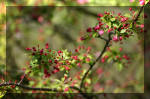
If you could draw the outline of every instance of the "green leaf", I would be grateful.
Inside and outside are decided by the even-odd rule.
[[[127,17],[131,17],[131,15],[127,13],[123,16]]]
[[[109,29],[111,26],[111,22],[108,22]]]
[[[125,33],[126,31],[126,29],[122,29],[120,33]]]
[[[91,80],[90,79],[86,79],[86,82],[90,84],[91,82]]]
[[[113,24],[113,26],[119,28],[119,25],[117,24]]]
[[[111,62],[113,58],[111,57],[107,59],[107,62],[110,63]]]
[[[114,18],[109,19],[113,22],[117,19]]]
[[[98,36],[98,35],[99,34],[95,33],[92,35],[94,38]]]
[[[123,64],[119,63],[117,67],[119,72],[120,71],[123,69]]]
[[[93,61],[91,61],[90,60],[89,65],[92,65],[93,63]]]

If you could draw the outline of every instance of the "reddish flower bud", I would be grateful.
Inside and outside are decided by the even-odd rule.
[[[109,28],[108,24],[107,26],[106,24],[105,28]]]
[[[41,49],[40,52],[41,53],[43,54],[43,49]]]
[[[43,54],[46,56],[47,56],[47,53]]]
[[[74,49],[76,50],[74,51],[78,53],[78,49]]]
[[[87,30],[87,32],[92,32],[92,28],[90,26]]]
[[[66,70],[70,70],[71,69],[67,66],[64,66]]]
[[[102,74],[103,73],[103,69],[102,68],[98,68],[96,72],[98,75]]]
[[[49,63],[52,63],[52,60],[49,60]]]
[[[101,14],[98,14],[99,17],[103,17],[103,14],[99,13]]]
[[[107,55],[103,57],[106,59],[109,57]]]
[[[81,63],[77,63],[77,66],[81,68]]]
[[[59,69],[54,69],[54,73],[55,73],[59,72]]]
[[[30,48],[26,48],[26,50],[30,51],[32,49]]]
[[[33,57],[35,54],[36,53],[32,53]]]
[[[111,27],[109,30],[108,28],[108,33],[110,33],[113,29]]]
[[[94,29],[95,31],[101,28],[100,27],[99,25],[95,26]]]
[[[124,50],[122,49],[124,48],[119,48],[120,51]]]
[[[129,11],[132,11],[132,8],[129,8]]]
[[[80,37],[81,42],[82,41],[86,39],[84,37]]]
[[[121,41],[123,39],[120,35],[119,40]]]
[[[128,56],[124,54],[123,57],[124,58],[127,60],[129,60],[129,57]]]
[[[19,78],[23,79],[25,75],[23,75]]]
[[[143,28],[144,28],[144,24],[141,24],[140,27]]]
[[[88,56],[86,59],[86,62],[90,62],[90,58]]]
[[[88,54],[91,50],[91,47],[89,47],[86,49],[87,51]]]
[[[76,60],[78,60],[78,57],[76,56],[71,57]]]
[[[45,44],[45,49],[48,49],[49,47],[48,43]]]
[[[117,60],[119,57],[120,56],[116,56]]]
[[[104,33],[103,29],[102,31],[101,29],[98,33],[100,34],[98,35],[103,35]]]
[[[118,36],[116,34],[114,37],[113,35],[113,40],[117,42],[118,40]]]
[[[53,60],[55,61],[53,62],[57,64],[59,62],[57,60]]]
[[[44,19],[42,18],[44,17],[40,16],[38,18],[38,22],[41,23],[42,23]]]
[[[105,62],[105,58],[102,58],[101,61],[103,64]]]
[[[64,90],[64,92],[69,91],[69,88],[67,86]]]
[[[122,15],[120,14],[122,13],[118,13],[118,16]]]
[[[34,47],[32,47],[33,51],[36,51],[36,48]]]

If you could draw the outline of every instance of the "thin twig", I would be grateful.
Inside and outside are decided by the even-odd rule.
[[[144,4],[140,9],[138,13],[133,21],[134,22],[136,22],[138,19],[144,8]]]
[[[91,64],[89,68],[84,75],[81,81],[80,88],[81,89],[82,89],[84,82],[85,79],[89,72],[94,66],[97,62],[99,60],[100,60],[106,50],[106,49],[108,46],[110,42],[111,38],[112,31],[110,34],[109,32],[108,39],[107,41],[106,39],[106,43],[101,53],[98,57],[93,63],[94,64]]]
[[[24,72],[23,78],[21,78],[20,82],[18,84],[20,85],[25,77],[26,74]]]
[[[55,89],[45,88],[36,88],[30,87],[17,83],[2,83],[1,85],[0,83],[0,87],[5,86],[9,86],[14,85],[27,90],[35,90],[44,91],[48,91],[61,92],[61,91]]]
[[[100,38],[105,41],[107,42],[108,40],[105,38],[99,35],[98,38]]]
[[[134,24],[138,19],[144,8],[144,4],[140,9],[132,23],[132,27]]]

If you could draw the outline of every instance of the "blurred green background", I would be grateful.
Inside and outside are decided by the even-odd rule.
[[[128,12],[129,7],[118,7],[114,6],[104,7],[47,7],[43,7],[9,6],[7,9],[7,15],[6,17],[7,21],[6,30],[7,50],[6,48],[7,54],[7,76],[6,74],[8,80],[19,80],[19,78],[23,73],[21,70],[21,68],[25,67],[28,59],[27,54],[25,48],[35,46],[39,44],[44,47],[45,43],[49,43],[51,48],[56,49],[68,49],[71,51],[75,49],[79,45],[83,45],[86,47],[91,46],[93,54],[99,53],[102,49],[104,45],[104,41],[97,39],[93,39],[87,42],[82,42],[78,39],[86,33],[86,29],[89,27],[93,27],[97,21],[97,14],[106,11],[115,11],[116,15],[119,12],[124,13]],[[113,45],[117,48],[122,47],[124,52],[131,56],[132,61],[130,65],[126,68],[119,72],[116,67],[113,63],[106,63],[104,64],[98,63],[92,71],[92,75],[91,76],[92,80],[91,84],[87,90],[90,92],[94,92],[117,93],[144,93],[144,56],[143,47],[141,43],[140,44],[141,39],[135,34],[135,36],[128,39],[121,45],[117,43]],[[43,85],[40,77],[34,78],[38,81],[35,87],[49,87],[49,85]],[[100,76],[96,72],[100,68],[104,71]],[[72,77],[78,71],[81,69],[76,69],[72,71]],[[26,81],[24,84],[29,84],[30,87],[35,83]],[[82,70],[86,70],[88,67],[88,65],[84,65]],[[133,7],[134,10],[139,9],[139,7]],[[5,59],[5,57],[2,58]]]

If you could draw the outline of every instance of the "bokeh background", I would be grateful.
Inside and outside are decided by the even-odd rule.
[[[83,45],[86,47],[91,46],[93,54],[96,54],[100,52],[105,44],[104,41],[97,39],[93,39],[89,41],[85,42],[80,42],[80,37],[86,33],[86,29],[95,25],[97,21],[97,13],[104,13],[104,11],[115,11],[116,14],[121,12],[122,14],[128,12],[129,7],[111,7],[113,6],[105,7],[24,7],[19,6],[17,7],[8,6],[7,9],[7,14],[6,18],[7,20],[6,24],[7,55],[6,63],[7,65],[7,80],[20,79],[20,75],[24,73],[20,70],[27,65],[26,63],[28,59],[27,54],[25,48],[35,46],[39,44],[44,47],[45,43],[49,42],[51,49],[68,49],[72,52],[78,45]],[[107,63],[103,64],[99,62],[92,71],[91,79],[92,77],[91,85],[87,90],[96,92],[117,93],[140,93],[144,92],[144,58],[143,45],[140,38],[135,32],[135,36],[127,40],[122,44],[116,43],[112,44],[117,48],[122,47],[124,52],[128,54],[131,58],[131,64],[126,67],[121,71],[118,71],[114,63]],[[42,81],[40,81],[40,77],[35,79],[39,79],[38,84],[35,85],[38,87],[43,87]],[[70,74],[74,74],[78,71],[80,71],[80,69],[76,69]],[[86,64],[82,69],[85,70],[89,67]],[[27,82],[31,87],[34,83]],[[139,7],[133,7],[134,10],[139,9]],[[104,73],[99,73],[101,69]]]

